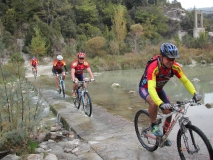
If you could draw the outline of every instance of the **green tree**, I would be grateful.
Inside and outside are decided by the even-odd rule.
[[[82,0],[80,5],[76,5],[75,7],[76,13],[76,18],[77,24],[84,23],[97,24],[98,22],[98,9],[97,11],[95,3],[91,0]]]
[[[3,58],[5,55],[5,43],[3,41],[3,26],[0,20],[0,58]],[[0,60],[0,66],[2,62]]]
[[[16,13],[14,9],[9,9],[5,12],[7,13],[2,17],[2,22],[7,31],[8,31],[12,34],[16,33],[15,32],[16,26]]]
[[[115,34],[115,38],[116,36],[115,42],[120,46],[121,46],[123,41],[124,41],[125,38],[127,33],[126,22],[125,15],[127,11],[125,6],[118,4],[120,5],[115,5],[114,8],[114,14],[112,18],[112,24],[113,22],[112,28],[112,30]],[[118,53],[119,55],[119,52]]]
[[[150,6],[152,7],[143,8],[145,9],[141,8],[141,9],[136,11],[135,16],[135,22],[137,23],[141,23],[144,29],[144,37],[150,39],[148,38],[153,39],[158,38],[162,35],[166,35],[164,34],[167,33],[168,29],[168,23],[167,25],[168,19],[164,14],[162,9],[155,6]]]
[[[91,39],[86,42],[86,49],[89,54],[89,56],[93,57],[98,56],[102,56],[107,53],[105,52],[104,47],[106,42],[105,38],[101,37],[95,37]]]
[[[138,53],[139,51],[139,47],[141,43],[142,39],[143,28],[142,25],[138,24],[135,24],[130,27],[130,32],[128,33],[128,37],[127,39],[132,49],[133,54],[134,53]]]
[[[47,50],[49,46],[46,45],[46,39],[43,37],[42,36],[40,30],[38,26],[35,26],[34,29],[35,32],[35,36],[33,37],[31,41],[30,48],[31,54],[36,56],[39,57],[37,56],[42,56],[46,55],[47,51]]]
[[[191,36],[193,36],[194,21],[194,10],[190,11],[186,11],[186,15],[180,23],[181,29],[184,31],[189,32],[187,33]]]

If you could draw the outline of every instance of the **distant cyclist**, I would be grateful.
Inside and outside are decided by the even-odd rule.
[[[63,57],[62,55],[58,55],[56,59],[55,61],[54,59],[53,66],[52,70],[54,75],[61,74],[63,75],[62,79],[64,80],[65,78],[65,74],[68,74],[66,66],[66,63],[64,59],[63,61]],[[60,77],[56,76],[56,88],[58,92],[59,90],[59,85],[58,87],[59,82],[59,78]],[[63,69],[63,67],[65,69],[65,73]]]
[[[38,59],[34,57],[36,56],[33,56],[30,61],[30,64],[32,68],[32,72],[35,68],[36,74],[37,76],[37,71]]]
[[[89,75],[91,79],[92,82],[94,79],[94,77],[90,67],[90,64],[85,60],[86,54],[82,52],[80,52],[77,54],[77,58],[79,59],[73,61],[70,66],[71,70],[71,77],[74,83],[73,86],[72,95],[72,97],[76,97],[75,91],[78,85],[77,83],[74,82],[80,81],[83,81],[84,79],[84,70],[86,69],[89,74]]]
[[[160,55],[155,55],[157,56],[153,57],[151,61],[149,61],[139,84],[139,92],[141,97],[149,103],[149,107],[148,110],[150,118],[152,129],[152,133],[156,136],[163,136],[164,133],[161,132],[156,124],[156,120],[158,109],[161,108],[163,113],[166,114],[170,113],[170,109],[171,107],[169,99],[165,92],[163,88],[164,86],[170,79],[174,75],[179,79],[195,99],[197,101],[201,100],[202,96],[201,95],[197,93],[195,88],[188,78],[185,75],[182,69],[179,64],[175,62],[175,59],[180,57],[178,50],[176,46],[170,43],[163,43],[161,46],[160,51]],[[168,128],[169,125],[171,121],[171,117],[168,117],[164,125],[164,128]],[[166,147],[167,146],[171,146],[172,145],[171,141],[167,139],[165,142]]]

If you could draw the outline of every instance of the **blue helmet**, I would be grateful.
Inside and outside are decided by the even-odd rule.
[[[179,58],[180,56],[177,48],[174,44],[168,43],[164,43],[161,45],[160,52],[162,55],[163,56],[165,56],[169,58]]]

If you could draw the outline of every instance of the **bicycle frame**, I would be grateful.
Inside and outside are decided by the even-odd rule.
[[[63,75],[61,74],[57,74],[56,77],[57,75],[59,79],[58,84],[60,91],[59,89],[59,93],[60,95],[62,91],[63,97],[65,97],[65,83],[63,79]]]
[[[58,74],[59,78],[59,85],[63,84],[64,83],[63,76],[62,74]]]
[[[171,132],[173,128],[179,119],[179,123],[180,129],[185,130],[185,127],[183,127],[187,124],[191,124],[191,122],[188,117],[184,117],[185,113],[186,114],[188,107],[186,105],[188,102],[190,106],[191,106],[195,105],[194,101],[191,101],[191,100],[185,103],[179,104],[174,104],[172,105],[173,109],[171,113],[167,114],[158,114],[158,115],[157,119],[156,124],[158,124],[161,131],[163,132],[164,128],[164,125],[167,117],[169,117],[173,115],[175,115],[175,116],[172,120],[168,127],[166,128],[165,133],[163,137],[155,137],[150,135],[146,135],[149,136],[151,138],[157,139],[158,145],[159,147],[163,147],[165,141]]]
[[[82,98],[83,103],[85,103],[84,96],[83,96],[85,92],[88,92],[86,88],[84,87],[84,83],[89,83],[89,81],[79,81],[78,84],[79,85],[77,89],[77,91],[81,91],[78,93],[77,93],[79,97],[78,96],[79,100],[81,96]],[[79,94],[80,92],[80,96]]]

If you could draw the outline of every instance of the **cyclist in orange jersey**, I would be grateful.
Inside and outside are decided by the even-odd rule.
[[[62,55],[58,55],[56,60],[54,60],[53,65],[53,66],[52,70],[54,75],[61,74],[63,75],[62,79],[65,80],[65,74],[68,74],[66,66],[66,63],[64,59],[63,61],[63,57]],[[60,77],[56,76],[56,88],[58,92],[59,90],[59,85],[58,87],[59,82],[59,78]],[[65,70],[65,71],[64,73],[63,66]]]
[[[32,72],[34,68],[36,70],[36,74],[37,76],[37,71],[38,59],[36,58],[35,57],[34,55],[30,61],[30,64],[32,68]]]

